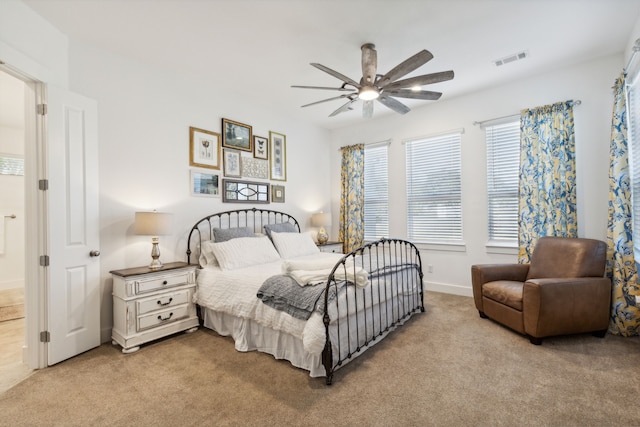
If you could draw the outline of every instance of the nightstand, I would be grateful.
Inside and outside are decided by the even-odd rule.
[[[330,242],[330,241],[323,244],[319,244],[319,242],[317,245],[321,252],[336,253],[343,253],[343,243],[341,242]]]
[[[198,329],[199,323],[193,298],[196,286],[195,281],[195,266],[182,262],[174,262],[157,269],[142,267],[111,271],[113,278],[113,309],[114,325],[112,331],[112,343],[122,346],[122,353],[131,353],[139,350],[141,344],[182,331],[192,332]]]

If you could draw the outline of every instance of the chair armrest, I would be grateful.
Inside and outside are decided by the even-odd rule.
[[[604,330],[608,328],[611,292],[611,280],[604,277],[585,277],[583,278],[570,278],[556,279],[552,278],[538,279],[531,279],[525,282],[523,294],[523,311],[525,332],[534,337],[539,337]]]
[[[525,282],[529,269],[529,264],[482,264],[480,265],[472,265],[471,270],[474,300],[476,307],[479,311],[484,312],[482,302],[482,287],[485,283],[502,280]]]
[[[472,280],[480,284],[500,280],[516,281],[525,282],[529,269],[529,264],[485,264],[481,265],[472,265]]]

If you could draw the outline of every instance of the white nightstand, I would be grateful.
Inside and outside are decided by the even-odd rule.
[[[317,245],[321,252],[336,253],[343,253],[343,243],[341,242],[327,242],[323,244],[317,244]]]
[[[113,278],[113,309],[114,325],[112,331],[112,343],[122,346],[122,353],[131,353],[139,350],[141,344],[181,331],[194,332],[199,326],[195,305],[192,301],[195,290],[195,266],[183,262],[167,263],[161,268],[152,270],[147,267],[142,267],[111,271]]]

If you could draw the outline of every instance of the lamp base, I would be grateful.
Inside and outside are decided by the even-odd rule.
[[[317,241],[319,244],[323,244],[327,243],[328,239],[328,235],[323,227],[318,231],[317,237]]]
[[[158,242],[158,238],[156,237],[152,239],[152,250],[151,254],[152,260],[151,264],[149,266],[150,269],[158,269],[163,267],[163,265],[159,259],[160,255],[159,245]]]
[[[153,260],[148,267],[150,269],[158,269],[163,267],[163,265],[160,261],[159,259],[153,259]]]

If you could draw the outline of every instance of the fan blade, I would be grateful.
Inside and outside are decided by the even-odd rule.
[[[340,80],[357,88],[360,88],[360,84],[338,72],[331,69],[318,63],[311,63],[311,65],[337,78]]]
[[[377,68],[377,53],[375,49],[375,45],[369,43],[361,46],[362,54],[362,78],[361,85],[371,86],[375,83]]]
[[[408,107],[400,102],[390,97],[384,95],[380,95],[377,99],[384,105],[391,109],[400,114],[405,114],[411,110]]]
[[[404,61],[388,72],[378,81],[377,86],[382,88],[399,78],[413,71],[431,60],[433,56],[428,50],[423,50]]]
[[[336,87],[329,87],[311,86],[307,86],[293,85],[290,87],[295,88],[315,89],[328,90],[347,91],[352,91],[354,90],[350,89],[342,87],[334,88]]]
[[[442,92],[424,91],[425,90],[417,91],[406,89],[402,89],[390,90],[384,89],[384,94],[396,97],[417,99],[426,100],[438,100],[442,96]]]
[[[358,99],[356,98],[352,99],[350,101],[343,105],[328,116],[331,117],[335,116],[350,109],[351,109],[350,105]]]
[[[373,114],[373,109],[374,109],[372,100],[368,100],[370,101],[365,101],[363,104],[363,118],[369,119],[372,118]]]
[[[408,88],[416,86],[421,86],[436,83],[453,79],[455,73],[451,70],[449,71],[429,74],[410,78],[398,81],[389,84],[384,88],[387,90],[399,89],[404,88]]]
[[[339,99],[346,98],[350,96],[352,94],[344,94],[346,95],[341,95],[339,96],[326,99],[303,105],[300,107],[302,108],[318,104],[334,100]]]

